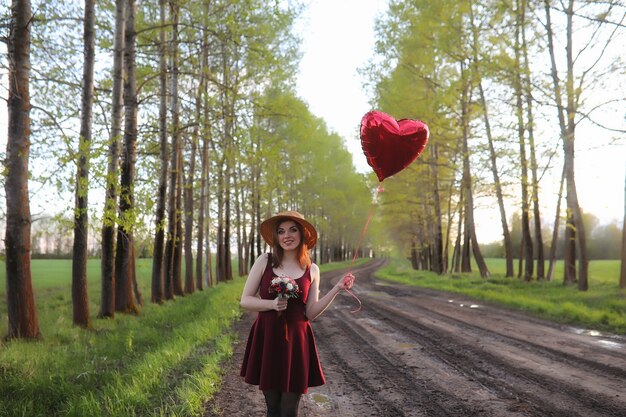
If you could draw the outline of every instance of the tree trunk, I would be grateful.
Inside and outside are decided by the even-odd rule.
[[[260,191],[258,186],[260,183],[260,170],[257,169],[257,178],[256,185],[257,183],[256,194],[256,223],[257,227],[255,230],[257,231],[256,236],[256,241],[257,257],[262,255],[263,247],[264,243],[257,228],[261,225],[261,202]]]
[[[451,270],[453,263],[454,259],[454,248],[451,261],[449,257],[450,237],[452,232],[453,218],[452,201],[453,195],[452,191],[455,183],[454,178],[449,182],[449,184],[447,192],[448,196],[447,202],[446,229],[444,244],[443,256],[444,262],[444,272],[447,273]],[[462,192],[460,197],[462,199]]]
[[[223,256],[224,256],[224,245],[223,241],[224,237],[223,226],[223,204],[225,195],[224,186],[224,156],[222,156],[219,166],[217,190],[217,239],[215,277],[216,284],[225,280],[225,272]]]
[[[570,285],[576,282],[576,231],[573,218],[571,212],[568,207],[567,211],[565,232],[564,235],[564,270],[563,285]]]
[[[198,134],[196,128],[194,134],[191,138],[191,153],[189,157],[189,168],[184,187],[184,191],[185,229],[184,243],[185,273],[184,292],[191,295],[195,290],[193,255],[192,246],[193,240],[193,225],[194,205],[193,190],[194,192],[195,166]],[[199,114],[200,100],[200,91],[198,91],[196,114]]]
[[[248,234],[248,245],[246,249],[245,259],[246,261],[246,268],[248,271],[251,269],[255,259],[256,259],[254,251],[254,248],[257,234],[256,229],[256,211],[257,205],[256,200],[258,183],[256,181],[256,174],[253,166],[252,171],[252,186],[250,190],[250,231]]]
[[[155,239],[153,255],[151,289],[151,301],[158,304],[165,302],[164,285],[164,273],[165,219],[165,207],[166,203],[169,153],[168,144],[167,117],[167,59],[168,53],[166,39],[166,0],[160,0],[159,4],[160,8],[160,19],[161,27],[160,31],[159,60],[160,96],[159,117],[160,157],[160,171],[157,195],[155,223]]]
[[[121,224],[118,228],[115,264],[115,310],[128,313],[139,313],[133,298],[132,281],[134,275],[133,266],[134,243],[133,239],[134,213],[135,207],[133,190],[135,178],[138,103],[137,102],[135,67],[135,50],[136,32],[135,28],[136,8],[135,0],[129,0],[127,6],[124,61],[126,72],[124,87],[124,106],[125,112],[124,145],[121,173],[119,207]]]
[[[202,142],[203,142],[201,154],[201,159],[200,200],[198,213],[197,232],[196,265],[196,286],[199,290],[203,290],[204,286],[203,273],[204,249],[205,211],[206,200],[208,195],[207,173],[208,167],[208,138],[203,135]]]
[[[469,195],[467,195],[463,212],[466,217],[464,218],[463,223],[463,241],[461,247],[460,258],[461,256],[461,272],[468,273],[472,272],[471,265],[471,238],[467,214],[468,208],[469,210],[467,199],[469,199]],[[466,185],[464,185],[464,193],[468,194],[467,193]],[[467,180],[463,179],[463,183],[465,184]],[[465,172],[463,176],[465,179]]]
[[[468,143],[468,100],[468,83],[464,81],[465,84],[463,88],[461,100],[461,122],[462,132],[461,136],[462,162],[462,168],[461,191],[464,197],[463,222],[463,243],[461,249],[461,272],[467,273],[471,272],[471,260],[470,255],[471,251],[470,244],[470,228],[468,211],[473,210],[473,208],[469,203],[472,184],[471,183],[471,177],[469,161]],[[462,77],[465,77],[466,70],[461,63]]]
[[[624,181],[624,219],[622,222],[622,244],[621,261],[622,261],[620,270],[619,279],[619,287],[623,289],[626,288],[626,178]]]
[[[200,199],[198,214],[197,235],[196,264],[196,286],[199,290],[203,290],[205,280],[202,278],[206,275],[203,272],[205,228],[205,214],[209,190],[208,184],[209,144],[210,127],[208,94],[205,88],[202,88],[203,108],[203,112],[201,124],[202,128],[201,174]],[[205,86],[206,78],[206,71],[208,71],[208,30],[205,28],[203,32],[202,57],[202,80],[201,84]]]
[[[31,221],[28,188],[30,137],[30,98],[29,94],[30,44],[30,25],[32,20],[30,0],[13,0],[11,7],[10,31],[7,45],[9,68],[9,90],[7,106],[8,110],[8,131],[5,161],[6,225],[5,239],[6,261],[6,286],[8,317],[8,330],[7,339],[16,338],[39,338],[40,334],[32,283],[30,256],[31,234]]]
[[[556,264],[556,254],[560,221],[561,204],[564,184],[565,178],[565,170],[563,169],[561,177],[560,186],[557,199],[557,204],[555,216],[551,247],[550,246],[549,265],[548,271],[546,275],[546,280],[551,281],[553,277],[555,262]]]
[[[499,172],[497,165],[497,155],[495,150],[488,108],[483,87],[481,74],[477,74],[479,79],[478,83],[478,87],[486,134],[489,147],[490,165],[494,181],[494,185],[500,214],[500,219],[503,236],[503,242],[505,254],[506,270],[505,277],[514,277],[513,254],[512,243],[507,218]],[[480,43],[478,29],[474,23],[473,12],[473,7],[469,10],[472,14],[473,43],[472,41],[474,62],[479,63],[479,56],[478,50]]]
[[[199,137],[203,93],[205,95],[205,82],[206,60],[204,57],[207,47],[203,41],[203,57],[200,70],[200,79],[195,100],[195,113],[197,121],[191,136],[191,153],[189,157],[189,168],[185,184],[184,193],[185,225],[185,263],[186,267],[185,272],[185,282],[184,293],[192,293],[195,291],[196,283],[194,280],[194,275],[193,254],[192,250],[193,238],[194,192],[196,158],[196,154]],[[198,259],[202,260],[201,253],[197,254]],[[200,236],[198,241],[201,242]]]
[[[430,264],[430,260],[432,256],[431,249],[431,247],[432,246],[428,245],[422,249],[422,270],[428,271],[432,271],[432,265]]]
[[[182,196],[183,192],[183,163],[182,150],[179,154],[179,160],[178,165],[180,168],[179,174],[177,179],[178,183],[177,185],[176,204],[178,214],[176,218],[177,223],[176,225],[176,229],[181,232],[180,236],[175,240],[173,264],[173,281],[174,295],[184,296],[182,277],[183,245],[183,221],[182,210],[183,206],[182,202],[183,198]]]
[[[414,270],[418,270],[419,266],[419,264],[416,247],[416,240],[414,236],[411,242],[410,259],[413,271]]]
[[[551,70],[560,129],[564,151],[564,167],[566,180],[568,220],[565,235],[565,282],[572,282],[576,280],[575,255],[570,260],[572,246],[576,242],[572,241],[572,236],[577,237],[580,257],[579,274],[579,290],[586,290],[588,286],[587,276],[588,272],[588,264],[586,244],[586,237],[576,190],[574,171],[575,116],[578,102],[577,93],[574,87],[574,70],[572,22],[574,1],[570,0],[566,11],[567,19],[567,80],[566,84],[567,100],[567,108],[563,107],[563,103],[554,50],[553,34],[551,24],[550,7],[550,0],[544,0],[544,4],[546,16],[546,32],[548,40],[548,49],[551,61]],[[567,112],[567,126],[565,116]],[[572,277],[567,274],[574,274]]]
[[[231,254],[230,239],[231,230],[230,195],[230,182],[229,178],[226,178],[226,189],[224,215],[224,240],[223,238],[224,246],[223,256],[224,266],[224,279],[229,281],[233,279],[232,270]]]
[[[461,189],[465,199],[464,213],[465,217],[463,223],[463,242],[461,252],[461,272],[467,273],[471,272],[470,243],[470,238],[469,211],[473,212],[473,208],[470,204],[471,182],[471,177],[469,160],[468,141],[468,113],[468,86],[464,85],[461,101],[461,121],[462,133],[461,137],[462,145],[462,174]],[[461,63],[462,76],[465,77],[465,71]]]
[[[433,228],[433,271],[440,275],[444,273],[443,248],[442,223],[442,214],[439,190],[438,159],[439,154],[437,144],[434,144],[432,152],[432,157],[431,170],[433,189],[433,199],[434,221],[432,222]]]
[[[482,256],[478,243],[475,229],[472,185],[469,156],[469,148],[468,144],[469,132],[468,108],[471,99],[468,84],[463,89],[461,106],[462,128],[463,169],[463,188],[465,196],[465,220],[463,254],[463,261],[462,268],[463,272],[471,272],[471,265],[469,261],[469,255],[470,245],[482,278],[488,278],[489,272]],[[463,66],[461,71],[464,72]]]
[[[222,109],[224,113],[223,154],[223,167],[221,170],[221,183],[224,194],[222,199],[223,207],[220,203],[221,216],[218,228],[218,251],[218,267],[219,272],[217,281],[227,281],[232,279],[231,251],[230,250],[231,226],[231,175],[233,171],[232,164],[233,163],[231,154],[232,144],[235,139],[234,134],[234,120],[235,116],[234,101],[234,93],[231,93],[235,88],[231,75],[236,74],[236,68],[231,68],[231,62],[226,46],[222,43],[222,68],[223,82],[226,87],[221,90],[222,98]]]
[[[119,163],[119,145],[122,132],[121,126],[122,122],[123,100],[124,48],[126,17],[126,0],[116,0],[115,35],[114,42],[112,99],[111,132],[109,147],[106,187],[106,195],[102,231],[101,280],[101,301],[99,317],[114,317],[115,311],[115,244],[117,201],[117,179]]]
[[[206,256],[206,260],[204,269],[205,273],[204,275],[206,283],[208,287],[213,287],[214,281],[214,277],[212,263],[212,256],[210,242],[210,229],[211,223],[209,206],[210,208],[210,202],[209,193],[207,193],[206,202],[206,227],[205,238]],[[209,174],[209,167],[207,164],[207,177]]]
[[[463,189],[461,186],[459,201],[459,217],[455,242],[452,259],[452,270],[456,273],[461,272],[461,238],[463,229],[464,219],[464,194]]]
[[[577,111],[579,99],[579,95],[574,86],[573,28],[574,0],[570,0],[567,9],[567,85],[567,130],[563,136],[564,156],[566,171],[566,182],[568,210],[571,211],[575,227],[575,235],[577,238],[577,243],[579,259],[578,278],[578,286],[579,290],[584,291],[588,290],[588,262],[586,242],[586,235],[580,207],[578,199],[575,178],[574,159],[575,125],[576,127],[575,116]]]
[[[246,265],[246,274],[249,273],[252,266],[250,265],[254,259],[252,255],[254,250],[254,243],[256,231],[254,217],[254,212],[251,216],[250,228],[248,234],[248,238],[245,251],[244,258]]]
[[[95,31],[94,27],[95,19],[95,0],[85,0],[84,21],[84,56],[82,90],[81,107],[81,122],[78,152],[78,160],[75,195],[74,234],[72,272],[72,289],[73,323],[81,327],[90,327],[89,310],[89,304],[87,290],[88,227],[89,164],[91,141],[93,94],[94,83]]]
[[[523,104],[523,95],[521,79],[521,28],[524,24],[524,0],[516,0],[515,51],[514,87],[516,102],[516,109],[518,128],[518,137],[520,149],[521,180],[522,226],[522,243],[524,246],[524,254],[525,258],[524,267],[524,280],[529,281],[532,279],[534,266],[533,261],[533,244],[530,232],[528,181],[528,163],[526,154],[525,131],[525,122],[523,116],[524,111]]]
[[[180,212],[177,203],[178,187],[179,183],[178,178],[181,170],[179,154],[181,153],[179,120],[178,97],[178,49],[175,45],[176,34],[177,29],[178,11],[175,5],[170,0],[170,9],[172,24],[170,59],[171,76],[170,81],[171,109],[170,107],[172,122],[171,155],[168,203],[168,232],[164,255],[165,259],[164,266],[164,287],[166,299],[173,299],[175,294],[176,250],[177,242],[180,238],[182,231],[178,228]]]
[[[481,82],[479,88],[481,104],[483,109],[486,132],[489,146],[491,167],[500,215],[500,220],[502,229],[506,268],[505,277],[513,277],[514,273],[512,242],[507,218],[499,172],[497,166],[497,156],[495,150],[494,143],[491,131],[487,105],[482,84]]]
[[[243,213],[244,195],[243,188],[241,185],[242,172],[239,162],[237,165],[237,174],[234,178],[235,194],[235,205],[236,227],[237,252],[238,266],[238,276],[245,276],[245,264],[244,257],[245,233],[244,222],[245,214]]]
[[[532,86],[528,54],[528,46],[526,38],[525,24],[522,24],[521,30],[522,44],[522,52],[524,67],[524,73],[523,88],[525,96],[528,126],[528,134],[530,158],[531,178],[531,186],[533,209],[534,233],[534,247],[537,264],[537,280],[543,280],[545,276],[544,244],[542,234],[540,206],[539,205],[539,183],[534,132],[533,100],[532,95]]]

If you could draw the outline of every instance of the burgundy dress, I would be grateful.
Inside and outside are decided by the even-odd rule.
[[[305,314],[305,308],[311,282],[310,269],[308,267],[302,277],[295,279],[301,292],[298,297],[288,299],[288,308],[280,313],[274,310],[259,312],[250,332],[240,374],[248,384],[258,385],[260,390],[278,390],[282,392],[307,393],[308,388],[325,384],[325,378],[322,371],[311,325]],[[273,299],[277,296],[269,291],[271,280],[275,277],[270,260],[261,279],[259,296],[263,299]]]

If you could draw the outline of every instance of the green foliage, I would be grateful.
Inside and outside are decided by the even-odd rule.
[[[489,269],[493,273],[489,279],[481,279],[478,273],[466,274],[453,274],[441,276],[427,271],[414,271],[408,261],[395,259],[376,273],[380,278],[405,284],[425,287],[467,295],[474,298],[525,311],[554,321],[598,330],[604,330],[626,335],[626,293],[618,287],[619,261],[594,261],[590,263],[589,274],[589,290],[585,292],[578,291],[576,286],[564,287],[561,280],[527,282],[514,278],[504,278],[505,267],[503,259],[487,259]],[[562,277],[562,263],[558,263],[554,276]]]
[[[263,200],[268,201],[261,213],[270,213],[287,209],[298,209],[315,223],[321,236],[331,245],[341,246],[342,241],[357,242],[371,205],[371,195],[364,177],[355,172],[350,153],[346,150],[341,137],[328,131],[324,122],[310,113],[305,103],[291,92],[284,92],[278,89],[272,89],[259,99],[257,118],[263,121],[258,123],[252,133],[252,141],[258,143],[247,156],[251,165],[256,164],[263,174],[260,186]]]

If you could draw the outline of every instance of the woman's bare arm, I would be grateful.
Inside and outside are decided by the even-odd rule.
[[[280,311],[286,309],[287,305],[287,299],[280,300],[277,298],[270,300],[260,298],[259,291],[260,283],[268,261],[268,254],[263,254],[257,258],[249,273],[241,296],[240,305],[246,310],[259,312],[273,310]]]
[[[339,280],[334,287],[319,300],[320,269],[316,264],[312,264],[311,267],[311,287],[310,285],[306,309],[306,316],[312,321],[321,315],[330,305],[340,291],[351,288],[354,278],[351,273],[345,276],[345,277]]]

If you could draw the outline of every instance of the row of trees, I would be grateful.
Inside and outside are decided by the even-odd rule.
[[[8,28],[9,122],[5,186],[7,205],[6,254],[9,337],[38,337],[39,330],[30,273],[31,223],[29,183],[44,187],[56,184],[61,201],[76,201],[69,209],[74,230],[72,290],[74,324],[90,327],[86,269],[89,242],[98,239],[101,246],[101,301],[98,317],[113,317],[116,312],[139,313],[142,297],[135,277],[136,235],[152,235],[153,263],[150,301],[160,303],[245,273],[256,257],[266,250],[256,228],[262,219],[280,210],[297,209],[318,226],[321,237],[314,253],[317,262],[346,259],[352,254],[371,199],[365,177],[355,173],[351,158],[338,135],[331,133],[294,93],[298,41],[291,30],[300,8],[290,3],[235,0],[137,2],[133,0],[70,2],[13,0]],[[232,271],[232,254],[238,258],[239,271]]]
[[[561,177],[550,242],[563,241],[566,284],[577,282],[580,291],[588,288],[588,237],[576,187],[574,155],[578,129],[585,123],[621,138],[626,130],[623,119],[624,91],[613,87],[626,83],[622,48],[625,35],[626,4],[617,0],[603,2],[579,0],[532,2],[527,0],[391,1],[388,12],[380,18],[377,27],[377,59],[366,69],[378,107],[398,117],[417,117],[428,122],[431,132],[430,144],[418,162],[388,182],[384,201],[391,228],[401,245],[411,251],[414,265],[442,273],[446,271],[471,271],[471,253],[483,277],[490,275],[477,241],[474,214],[476,195],[490,195],[499,209],[507,276],[514,276],[514,258],[520,258],[519,273],[524,279],[552,279],[557,245],[551,244],[546,270],[544,221],[551,216],[541,212],[541,203],[554,197],[540,191],[552,172]],[[521,242],[515,252],[507,215],[511,208],[520,214]],[[620,284],[626,288],[626,273]]]
[[[608,224],[601,224],[599,219],[591,213],[583,213],[583,220],[584,224],[589,236],[587,243],[588,256],[590,260],[605,259],[614,259],[619,260],[621,257],[622,239],[623,233],[622,227],[616,221]],[[521,216],[519,212],[513,214],[510,218],[509,222],[513,253],[520,253],[523,234]],[[481,244],[481,249],[486,258],[505,258],[503,243],[499,241],[488,244]],[[552,226],[544,224],[542,234],[546,239],[544,243],[544,250],[547,256],[552,250],[552,243],[550,239],[552,232]],[[556,248],[555,255],[557,259],[564,259],[564,243],[562,238],[555,242]],[[563,236],[565,225],[562,221],[558,235]]]
[[[31,252],[33,258],[71,258],[73,251],[73,219],[65,217],[48,217],[33,219],[31,230],[32,245]],[[623,230],[616,222],[601,225],[599,218],[589,213],[585,213],[583,217],[586,230],[589,232],[588,247],[589,259],[620,259],[621,253]],[[154,236],[150,234],[144,234],[140,228],[139,233],[134,235],[135,241],[135,254],[137,258],[151,258],[154,250]],[[513,252],[519,254],[522,234],[521,225],[521,217],[519,213],[514,213],[509,220]],[[98,225],[93,225],[89,232],[88,257],[100,257],[102,248],[101,241],[97,239]],[[504,258],[504,248],[501,241],[486,244],[481,242],[480,248],[486,258]],[[546,254],[550,252],[552,243],[549,239],[551,232],[551,227],[544,225],[542,233],[546,237],[545,248]],[[563,259],[563,240],[558,240],[556,254],[557,259]],[[380,230],[373,229],[373,233],[367,232],[373,240],[375,234],[379,234]],[[563,233],[564,225],[562,225],[559,235]]]

